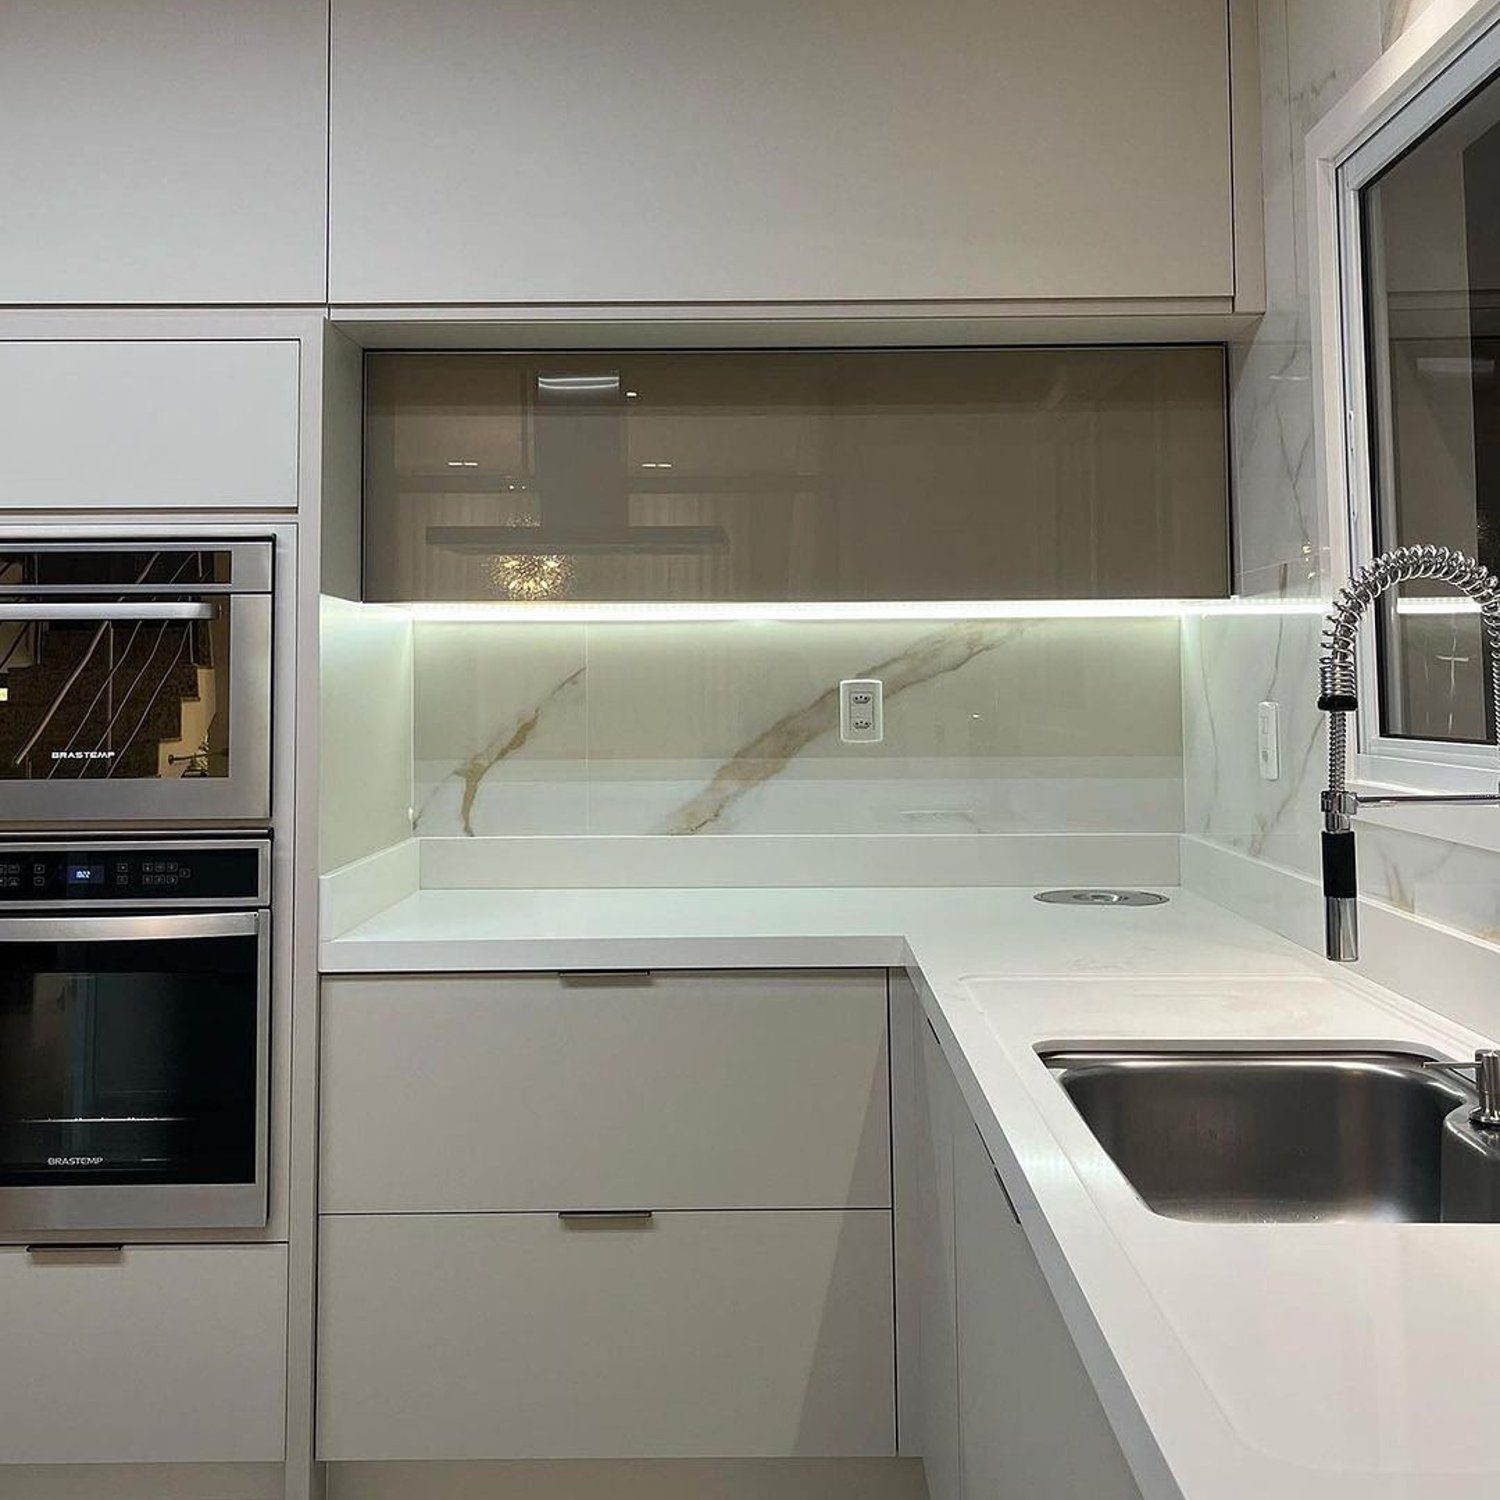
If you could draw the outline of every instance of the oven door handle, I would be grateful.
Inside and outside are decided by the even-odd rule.
[[[172,621],[213,620],[217,615],[215,603],[184,601],[150,603],[57,601],[0,603],[0,623],[94,620],[109,621]]]
[[[116,915],[72,915],[0,918],[0,944],[19,942],[62,943],[108,941],[154,941],[258,935],[268,914],[260,911]]]

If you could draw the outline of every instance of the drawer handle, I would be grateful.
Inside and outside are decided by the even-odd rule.
[[[574,969],[557,971],[560,982],[566,985],[595,985],[626,984],[649,980],[652,976],[652,969]]]
[[[649,1224],[654,1220],[654,1211],[649,1209],[615,1209],[611,1210],[575,1210],[561,1211],[556,1215],[559,1221],[569,1227],[611,1226],[620,1227]]]
[[[75,1243],[35,1243],[26,1245],[25,1249],[28,1256],[38,1259],[50,1259],[75,1261],[112,1260],[124,1258],[124,1243],[107,1243],[79,1242]]]

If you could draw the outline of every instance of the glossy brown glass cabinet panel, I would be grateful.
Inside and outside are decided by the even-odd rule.
[[[908,351],[505,353],[372,352],[366,370],[365,596],[371,600],[794,601],[901,601],[1225,596],[1229,589],[1224,357],[1218,346]]]

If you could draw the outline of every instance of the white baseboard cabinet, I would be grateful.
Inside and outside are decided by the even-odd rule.
[[[287,1262],[284,1244],[127,1246],[123,1251],[30,1252],[23,1246],[0,1246],[0,1465],[280,1464],[285,1453]]]
[[[337,1463],[327,1466],[326,1500],[524,1500],[929,1500],[920,1459],[782,1459],[758,1459],[500,1462]]]
[[[727,972],[605,976],[471,975],[331,979],[324,984],[317,1452],[325,1462],[894,1458],[897,1444],[887,988],[884,970],[784,973]]]
[[[1139,1500],[1139,1492],[1075,1346],[934,1033],[918,1018],[922,1053],[921,1090],[923,1104],[920,1209],[924,1216],[921,1302],[924,1455],[931,1500],[995,1500],[1010,1497],[1088,1496],[1092,1500]]]

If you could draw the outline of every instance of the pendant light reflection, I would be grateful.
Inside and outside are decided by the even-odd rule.
[[[571,591],[575,575],[574,558],[561,554],[507,553],[498,551],[489,558],[489,579],[499,599],[521,602],[538,602],[565,599]],[[541,523],[538,517],[521,517],[505,524],[517,527],[536,527]]]

